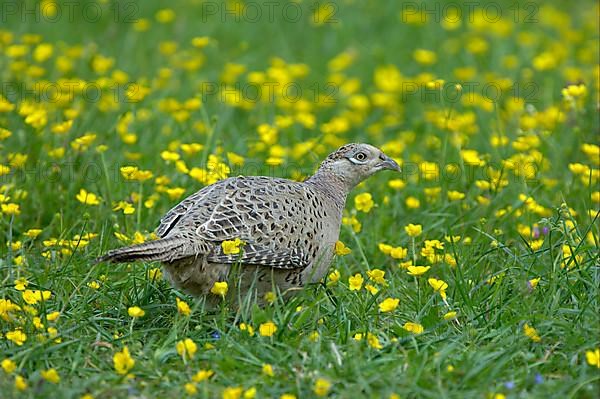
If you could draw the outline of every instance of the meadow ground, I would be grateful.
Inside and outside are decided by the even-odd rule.
[[[599,136],[598,3],[592,1],[527,3],[355,1],[321,2],[223,2],[187,0],[128,2],[28,1],[2,3],[0,34],[0,220],[2,243],[0,250],[0,388],[2,397],[91,398],[140,397],[305,398],[309,397],[428,398],[594,398],[600,389],[600,271],[598,262]],[[362,140],[379,146],[404,165],[402,174],[381,173],[357,188],[348,201],[337,255],[328,278],[284,304],[274,292],[266,308],[249,305],[236,310],[224,304],[217,312],[203,311],[202,303],[168,287],[157,264],[94,265],[92,259],[111,248],[150,239],[161,215],[177,202],[207,184],[227,176],[262,174],[302,179],[338,144]]]

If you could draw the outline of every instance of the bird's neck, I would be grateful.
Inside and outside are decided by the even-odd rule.
[[[347,196],[353,187],[350,187],[350,184],[340,177],[328,170],[323,170],[321,167],[315,174],[305,181],[306,184],[312,185],[328,197],[335,203],[340,205],[343,210]]]

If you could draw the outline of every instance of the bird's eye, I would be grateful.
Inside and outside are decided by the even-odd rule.
[[[361,161],[365,161],[367,157],[365,153],[359,152],[354,157],[356,160]]]

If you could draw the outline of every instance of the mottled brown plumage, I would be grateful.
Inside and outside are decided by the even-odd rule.
[[[125,262],[141,260],[162,262],[166,276],[173,285],[193,295],[210,297],[210,290],[215,282],[235,279],[231,295],[238,299],[243,295],[249,294],[259,300],[268,291],[290,291],[321,279],[327,271],[334,255],[334,245],[338,239],[343,209],[348,193],[360,182],[379,170],[386,169],[399,170],[397,163],[369,144],[347,144],[328,156],[314,175],[304,182],[296,182],[284,179],[264,177],[238,177],[226,179],[203,188],[174,207],[162,218],[157,230],[158,240],[110,251],[98,261]],[[244,243],[241,254],[229,255],[223,252],[222,242],[240,238]],[[230,272],[235,264],[241,265],[235,276]]]

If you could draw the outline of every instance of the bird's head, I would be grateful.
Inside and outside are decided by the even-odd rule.
[[[320,167],[320,171],[330,173],[344,182],[347,187],[351,188],[375,173],[382,170],[390,170],[401,171],[400,167],[397,162],[385,154],[379,149],[371,145],[362,143],[351,143],[343,146],[328,156],[323,162]]]

